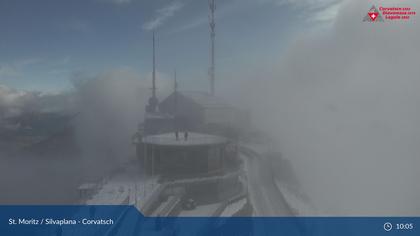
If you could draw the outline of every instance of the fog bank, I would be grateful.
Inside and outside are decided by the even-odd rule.
[[[76,90],[75,96],[79,99],[79,115],[74,121],[76,132],[76,136],[77,142],[82,151],[81,156],[84,163],[85,172],[91,175],[101,174],[103,170],[112,169],[133,158],[135,154],[135,147],[132,143],[131,137],[137,132],[138,125],[143,121],[146,102],[151,95],[150,85],[151,83],[151,76],[141,76],[135,71],[129,68],[117,68],[92,77],[82,74],[76,74],[73,80]],[[170,83],[169,79],[164,74],[158,73],[158,85],[160,90],[158,95],[167,94]]]
[[[417,24],[417,15],[410,21],[374,23],[362,22],[363,17],[371,6],[362,1],[349,1],[343,4],[331,28],[309,29],[298,36],[289,47],[286,53],[279,56],[278,69],[272,69],[276,72],[263,73],[241,85],[242,102],[252,108],[253,117],[258,126],[276,138],[284,157],[291,160],[306,193],[322,215],[420,215],[420,186],[417,181],[420,176],[418,169],[420,148],[419,143],[420,132],[418,107],[420,96],[418,92],[420,69],[418,65],[418,54],[420,50],[420,29]],[[406,1],[403,6],[409,6],[418,11],[420,5],[415,1]],[[400,1],[387,1],[386,5],[401,5]]]

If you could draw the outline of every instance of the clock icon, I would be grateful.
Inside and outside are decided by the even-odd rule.
[[[392,230],[392,224],[388,222],[383,225],[384,230],[388,232]]]

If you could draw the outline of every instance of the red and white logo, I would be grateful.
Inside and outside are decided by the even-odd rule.
[[[372,21],[376,21],[375,20],[379,14],[376,12],[369,12],[368,14],[372,20]]]
[[[364,18],[363,21],[375,22],[379,21],[383,21],[383,19],[380,12],[378,10],[375,6],[372,6],[370,10],[369,10],[367,14]]]

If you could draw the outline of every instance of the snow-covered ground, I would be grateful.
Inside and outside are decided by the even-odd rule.
[[[275,182],[277,187],[283,195],[287,203],[294,211],[297,215],[302,216],[314,216],[319,215],[319,212],[306,200],[299,196],[299,194],[295,191],[286,186],[276,179]]]
[[[157,216],[164,217],[169,216],[173,209],[179,204],[181,200],[179,197],[175,196],[169,196],[166,201],[162,202],[154,211],[150,216]]]
[[[134,205],[140,209],[141,209],[148,200],[159,187],[160,186],[157,182],[157,178],[147,177],[141,176],[138,174],[139,170],[134,167],[127,167],[127,169],[116,174],[111,177],[104,179],[101,184],[98,184],[98,192],[84,202],[88,205],[116,205],[125,204]]]
[[[247,199],[245,198],[243,198],[238,201],[232,203],[226,206],[226,207],[223,211],[220,216],[223,217],[228,217],[232,216],[244,207],[247,202]]]
[[[294,213],[286,201],[274,182],[274,176],[272,172],[268,162],[263,158],[253,157],[243,155],[243,159],[245,160],[245,166],[247,174],[248,192],[249,198],[254,210],[254,216],[290,216],[294,215]]]
[[[176,138],[175,133],[168,133],[156,135],[151,135],[143,138],[143,142],[147,144],[164,145],[169,146],[167,145],[176,146],[182,146],[205,145],[212,145],[225,143],[228,141],[226,138],[219,136],[190,132],[189,131],[187,140],[184,137],[184,133],[179,133],[179,138]]]
[[[149,178],[151,179],[140,180],[135,183],[134,187],[135,189],[134,194],[135,195],[130,198],[134,200],[129,203],[135,205],[140,211],[149,200],[161,185],[158,183],[157,182],[157,178]]]
[[[110,182],[105,184],[99,189],[98,193],[92,196],[92,198],[87,200],[86,203],[88,205],[116,205],[127,204],[129,203],[130,191],[131,188],[129,186],[119,183],[114,183]]]
[[[190,210],[183,210],[179,215],[179,216],[184,217],[188,217],[207,216],[212,216],[216,210],[220,207],[221,203],[214,203],[216,204],[200,205],[195,208],[196,209]]]

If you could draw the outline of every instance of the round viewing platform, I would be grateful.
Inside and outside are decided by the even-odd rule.
[[[185,132],[178,132],[178,139],[174,131],[173,133],[169,133],[154,135],[147,136],[143,138],[143,143],[148,144],[160,146],[203,146],[218,145],[227,143],[229,139],[215,135],[203,134],[199,133],[189,132],[187,138],[185,138]]]

